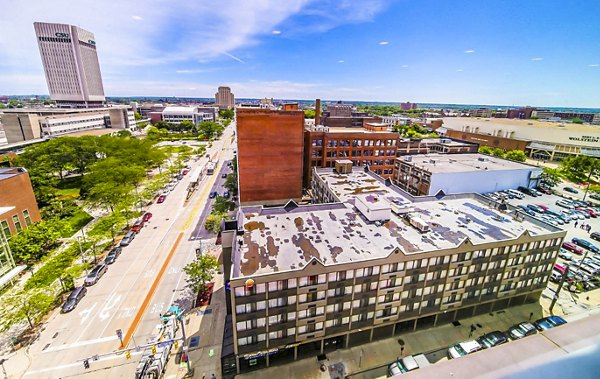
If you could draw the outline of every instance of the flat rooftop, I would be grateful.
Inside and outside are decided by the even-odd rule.
[[[420,140],[420,144],[439,144],[447,146],[472,146],[477,145],[475,142],[462,141],[449,138],[425,138]],[[400,139],[400,142],[407,142],[411,141],[411,138]]]
[[[430,154],[419,154],[410,156],[411,161],[406,161],[406,157],[398,158],[405,163],[424,169],[432,173],[451,173],[481,171],[526,170],[537,169],[541,171],[541,169],[522,163],[499,158],[482,154],[441,154],[434,153]]]
[[[3,109],[0,113],[4,113],[8,114],[11,113],[22,114],[26,113],[45,114],[69,114],[86,113],[103,111],[107,111],[111,109],[127,109],[132,107],[125,105],[118,105],[114,106],[107,107],[87,108],[25,108]]]
[[[512,215],[491,209],[483,196],[472,194],[449,195],[440,200],[433,197],[413,197],[395,186],[389,185],[373,173],[357,168],[350,174],[339,174],[330,169],[317,169],[317,175],[326,181],[340,201],[334,203],[303,206],[289,206],[276,208],[244,207],[240,210],[240,226],[244,232],[242,236],[237,237],[239,246],[233,258],[234,262],[233,277],[238,278],[301,269],[314,258],[327,265],[382,258],[398,249],[406,255],[457,247],[468,239],[474,244],[478,244],[516,239],[527,231],[532,235],[543,235],[560,231],[549,225],[528,218],[522,221],[514,221]],[[399,213],[407,213],[424,221],[431,228],[429,232],[421,233],[407,222],[404,217],[392,212],[390,219],[384,222],[370,223],[354,206],[358,196],[364,201],[379,204],[372,208],[380,209],[384,203]]]
[[[388,133],[388,134],[393,132],[389,131],[376,131],[370,130],[360,127],[328,127],[328,132],[331,133],[371,133],[375,134]],[[386,126],[388,125],[386,124],[382,124]],[[396,134],[397,136],[397,133],[393,133]]]

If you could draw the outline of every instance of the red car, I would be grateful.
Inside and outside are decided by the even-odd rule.
[[[160,195],[158,198],[157,203],[159,204],[164,202],[166,198],[166,195]]]
[[[583,208],[579,207],[575,210],[586,212],[590,217],[594,218],[598,217],[598,213],[595,212],[591,209]]]
[[[540,204],[537,204],[538,207],[544,209],[542,210],[547,211],[548,209],[548,207],[544,205]]]
[[[538,189],[537,190],[541,192],[546,194],[550,194],[552,193],[550,189],[540,186],[536,188]]]
[[[569,242],[565,242],[562,244],[562,248],[577,254],[583,254],[583,249],[579,247],[573,243]]]
[[[141,220],[136,220],[131,229],[133,231],[137,233],[139,233],[141,230],[145,222],[143,219]]]
[[[152,217],[152,213],[148,212],[143,215],[142,220],[145,222],[149,221]]]
[[[187,175],[187,174],[189,171],[189,169],[185,168],[181,171],[182,175]]]

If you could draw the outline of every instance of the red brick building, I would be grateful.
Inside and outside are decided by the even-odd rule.
[[[7,237],[21,230],[26,228],[30,225],[41,220],[40,215],[28,173],[24,168],[15,167],[13,168],[0,168],[0,207],[14,207],[14,209],[0,215],[0,227],[5,233]]]
[[[313,167],[321,168],[330,167],[335,167],[335,160],[352,160],[354,166],[369,166],[370,170],[384,178],[393,178],[394,162],[396,156],[398,139],[398,133],[377,130],[377,127],[371,128],[367,125],[369,129],[347,128],[333,128],[321,127],[307,128],[304,133],[304,185],[309,186]]]
[[[261,204],[269,205],[284,204],[291,199],[298,201],[302,198],[303,150],[304,112],[296,110],[285,111],[254,108],[237,108],[238,172],[239,200],[242,205]]]

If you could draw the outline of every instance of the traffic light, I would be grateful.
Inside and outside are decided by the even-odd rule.
[[[157,350],[156,345],[153,345],[151,349],[152,353],[152,354],[156,354]]]
[[[83,362],[83,364],[85,369],[89,369],[90,366],[89,363],[88,359],[84,359]]]
[[[178,341],[176,341],[178,340],[174,341],[174,348],[177,349],[178,349]]]
[[[126,350],[125,353],[126,360],[127,358],[128,360],[131,358],[131,354],[129,350]]]

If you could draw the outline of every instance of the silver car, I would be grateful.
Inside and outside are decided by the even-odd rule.
[[[100,278],[105,274],[108,268],[106,264],[102,263],[96,266],[92,269],[86,278],[84,282],[85,287],[86,286],[91,286],[97,283]]]

